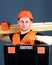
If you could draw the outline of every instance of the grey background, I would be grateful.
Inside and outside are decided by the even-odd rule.
[[[4,21],[8,21],[13,24],[16,23],[16,18],[19,11],[23,9],[27,9],[31,10],[32,13],[35,19],[34,23],[35,22],[52,22],[52,0],[0,0],[0,22]],[[4,65],[4,61],[3,48],[4,44],[12,44],[7,42],[1,41],[0,42],[0,65]],[[46,32],[45,30],[44,32],[40,32],[43,34],[52,36],[52,31],[48,31]],[[50,59],[52,60],[51,57]],[[51,61],[50,64],[51,65]]]

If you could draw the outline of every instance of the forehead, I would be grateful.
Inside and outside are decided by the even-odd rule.
[[[30,18],[26,17],[22,17],[18,20],[20,20],[27,21],[25,20],[30,21]]]

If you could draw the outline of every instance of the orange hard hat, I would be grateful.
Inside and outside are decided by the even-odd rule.
[[[31,18],[29,19],[34,20],[33,16],[31,12],[32,11],[26,10],[21,10],[18,15],[17,20],[20,18],[25,16],[26,17]]]

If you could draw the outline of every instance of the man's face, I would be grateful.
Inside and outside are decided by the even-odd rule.
[[[20,27],[20,28],[22,31],[26,31],[31,27],[29,26],[33,23],[32,22],[28,17],[21,17],[18,21],[18,23]]]

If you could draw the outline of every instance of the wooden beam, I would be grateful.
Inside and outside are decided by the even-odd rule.
[[[40,23],[36,23],[32,24],[32,26],[30,28],[36,31],[52,31],[52,22],[44,22]]]
[[[52,31],[52,22],[44,22],[40,23],[34,23],[30,26],[30,30],[31,29],[35,31]],[[9,34],[17,32],[21,29],[20,28],[17,24],[11,24],[10,28],[6,31],[3,31],[1,27],[0,25],[0,34]]]

